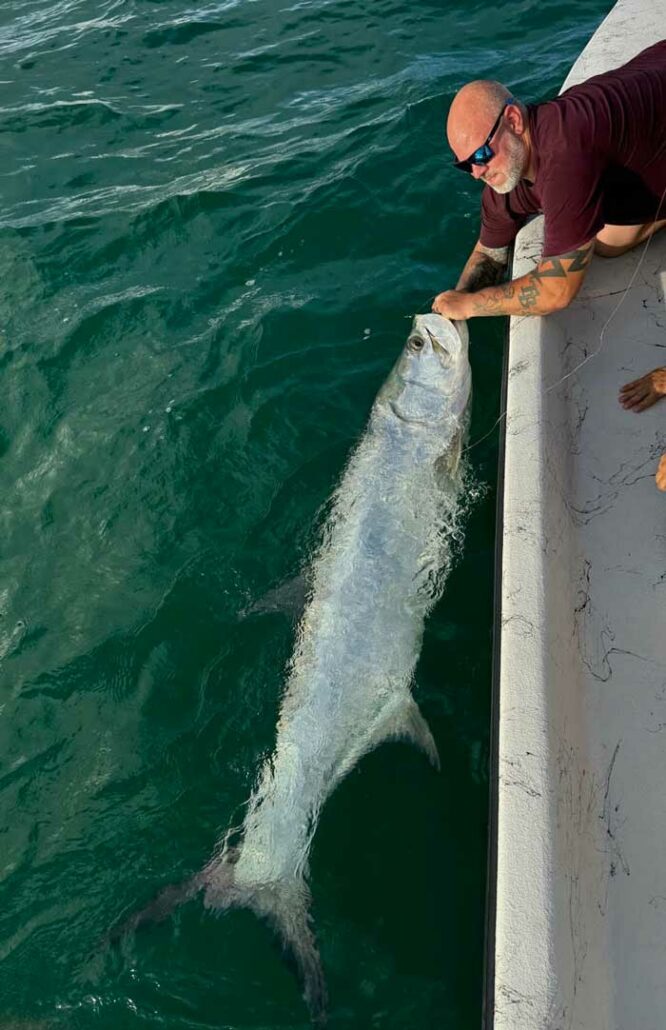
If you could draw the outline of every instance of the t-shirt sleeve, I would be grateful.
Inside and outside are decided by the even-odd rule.
[[[498,194],[486,185],[482,193],[480,242],[484,246],[491,248],[499,248],[507,246],[512,243],[527,219],[526,214],[514,210],[511,194]]]
[[[553,162],[552,167],[543,177],[540,186],[542,208],[545,220],[543,257],[556,256],[571,251],[592,239],[604,225],[602,180],[605,164],[604,160],[592,151],[568,155],[560,162]]]

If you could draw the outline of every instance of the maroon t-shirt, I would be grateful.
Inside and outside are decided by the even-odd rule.
[[[591,240],[605,224],[632,225],[666,217],[666,81],[666,39],[650,47],[622,67],[594,77],[570,89],[552,101],[528,106],[529,129],[533,146],[535,176],[533,184],[524,178],[511,192],[500,196],[487,185],[482,194],[481,244],[494,248],[509,245],[530,214],[543,211],[545,218],[544,257],[566,253]]]

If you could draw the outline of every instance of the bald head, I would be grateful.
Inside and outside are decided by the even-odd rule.
[[[456,94],[450,107],[447,124],[448,141],[458,162],[470,162],[464,169],[499,193],[507,193],[515,187],[522,177],[533,175],[532,158],[532,145],[529,131],[528,112],[524,104],[516,100],[503,84],[490,80],[476,80],[466,85]],[[490,156],[477,162],[468,160],[488,140]]]
[[[449,111],[447,123],[447,135],[450,145],[454,152],[465,155],[471,153],[485,138],[506,100],[513,95],[506,87],[497,81],[489,80],[475,80],[462,87],[454,98]]]

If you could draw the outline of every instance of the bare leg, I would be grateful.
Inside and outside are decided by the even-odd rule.
[[[638,412],[645,410],[666,395],[666,367],[660,367],[653,370],[642,377],[625,385],[621,388],[619,397],[620,403],[626,410]],[[666,454],[663,454],[660,460],[656,475],[656,483],[659,490],[666,491]]]
[[[606,225],[598,233],[595,240],[595,253],[603,257],[616,257],[632,249],[666,226],[666,218],[659,221],[629,226]]]

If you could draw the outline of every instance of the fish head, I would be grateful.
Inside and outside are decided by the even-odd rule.
[[[424,424],[436,424],[451,418],[460,419],[468,406],[471,389],[471,374],[468,357],[468,333],[466,322],[454,322],[436,313],[415,316],[410,333],[402,353],[380,396],[380,402],[387,405],[402,421]]]

